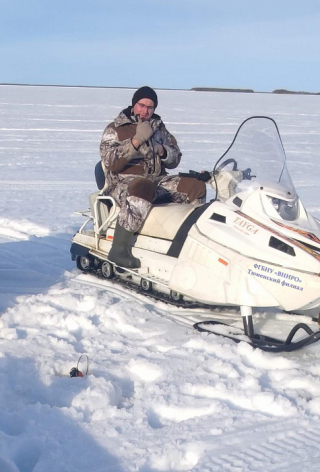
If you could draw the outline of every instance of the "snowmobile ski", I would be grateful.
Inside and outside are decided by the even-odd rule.
[[[219,321],[206,320],[198,322],[193,325],[196,330],[200,332],[204,332],[212,334],[221,335],[238,343],[243,341],[249,343],[252,347],[261,349],[261,350],[269,352],[290,352],[295,351],[319,341],[320,337],[320,331],[314,332],[306,323],[299,323],[292,328],[287,338],[284,342],[280,340],[259,334],[255,334],[251,336],[245,334],[245,330],[228,325]],[[300,329],[306,332],[308,336],[298,341],[293,342],[293,338]],[[224,330],[214,329],[218,327],[224,327]]]

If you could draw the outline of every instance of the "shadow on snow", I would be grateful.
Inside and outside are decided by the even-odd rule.
[[[61,234],[56,236],[38,237],[34,236],[26,241],[16,241],[1,243],[0,246],[0,315],[5,312],[7,308],[14,306],[16,299],[19,295],[28,295],[44,293],[53,285],[62,281],[64,272],[74,269],[75,265],[70,256],[70,234]]]

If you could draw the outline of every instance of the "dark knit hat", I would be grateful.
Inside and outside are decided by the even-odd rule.
[[[158,104],[158,100],[156,92],[151,88],[147,86],[144,86],[140,88],[134,93],[132,100],[132,106],[134,106],[139,100],[144,99],[148,99],[152,100],[154,104],[154,108],[156,108]]]

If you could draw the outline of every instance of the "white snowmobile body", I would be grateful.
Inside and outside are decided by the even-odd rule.
[[[297,194],[286,166],[285,154],[276,123],[268,117],[251,117],[241,125],[231,145],[219,160],[211,174],[210,182],[218,198],[201,206],[174,204],[155,205],[133,243],[132,254],[141,260],[141,269],[132,271],[116,269],[117,277],[128,277],[144,289],[169,294],[175,300],[182,298],[211,306],[221,305],[240,306],[242,315],[251,324],[252,307],[273,307],[287,311],[317,312],[320,307],[320,223],[305,210]],[[91,213],[87,221],[73,237],[71,251],[81,270],[97,270],[107,277],[114,275],[114,268],[108,260],[108,253],[112,244],[115,222],[118,210],[111,198],[96,194],[91,197]],[[250,336],[254,336],[252,325],[244,331]],[[102,201],[109,201],[110,212]],[[93,224],[93,229],[87,229],[90,220]]]

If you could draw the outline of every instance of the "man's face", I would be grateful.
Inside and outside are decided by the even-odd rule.
[[[140,115],[140,116],[142,120],[143,121],[151,120],[150,119],[154,111],[154,104],[152,100],[148,99],[141,99],[134,105],[133,110],[134,115]]]

